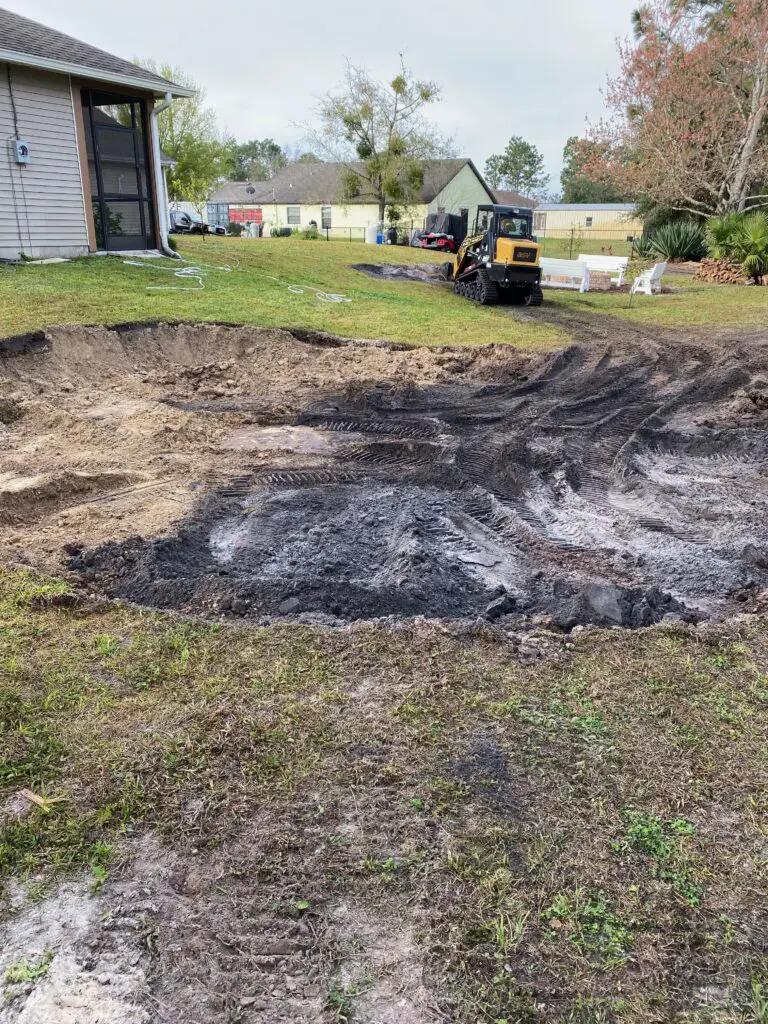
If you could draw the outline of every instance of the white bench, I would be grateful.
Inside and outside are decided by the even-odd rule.
[[[589,269],[586,263],[582,261],[548,258],[541,258],[541,265],[542,276],[541,283],[542,287],[563,288],[585,292],[589,292]]]
[[[657,264],[651,269],[638,276],[633,283],[631,291],[631,295],[638,294],[650,295],[661,292],[661,281],[667,268],[667,262]]]
[[[620,257],[608,255],[579,254],[578,260],[586,263],[590,271],[594,273],[611,273],[611,283],[620,288],[623,284],[630,257]]]

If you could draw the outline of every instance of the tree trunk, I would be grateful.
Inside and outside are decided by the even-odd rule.
[[[740,211],[745,210],[751,184],[748,176],[750,167],[766,116],[768,108],[768,42],[763,50],[755,74],[752,90],[750,112],[747,122],[745,137],[735,175],[731,192],[732,207]]]
[[[385,219],[386,205],[386,198],[383,196],[379,196],[379,220],[383,228]]]

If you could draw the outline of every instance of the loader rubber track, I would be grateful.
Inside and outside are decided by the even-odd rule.
[[[500,290],[497,284],[491,280],[486,268],[480,268],[470,280],[461,279],[453,286],[456,293],[477,302],[482,305],[497,305],[500,300]]]

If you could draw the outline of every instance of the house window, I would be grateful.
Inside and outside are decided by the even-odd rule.
[[[330,229],[332,226],[332,206],[323,206],[321,209],[321,225],[323,229]]]
[[[287,222],[288,226],[299,226],[301,222],[300,211],[300,206],[287,206]]]
[[[593,227],[593,217],[587,217],[586,220],[586,228],[588,229]]]

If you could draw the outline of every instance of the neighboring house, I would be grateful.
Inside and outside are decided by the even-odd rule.
[[[538,236],[550,238],[557,237],[569,237],[573,233],[608,239],[623,240],[630,241],[642,234],[643,224],[637,215],[633,204],[544,204],[536,206],[534,216],[534,231]]]
[[[268,182],[236,182],[227,184],[211,196],[208,208],[209,222],[224,225],[233,222],[257,221],[267,232],[274,227],[308,228],[313,221],[319,228],[339,232],[352,230],[358,234],[379,221],[379,206],[373,196],[365,195],[349,200],[342,199],[342,175],[347,165],[339,163],[298,163],[284,167]],[[399,208],[401,224],[405,227],[423,227],[427,214],[433,212],[448,212],[466,216],[468,223],[473,223],[478,205],[496,201],[494,196],[470,159],[430,161],[426,167],[424,184],[418,199]]]
[[[513,191],[494,189],[497,203],[500,205],[532,209],[536,209],[538,204],[537,200],[523,196],[518,193]]]
[[[203,223],[208,223],[208,217],[205,205],[202,210],[195,204],[188,201],[183,201],[171,200],[169,204],[170,211],[186,213],[191,216],[202,218]]]
[[[175,97],[191,96],[191,92],[126,61],[0,7],[0,181],[0,258],[78,256],[97,251],[139,250],[167,246],[167,202],[155,114]],[[155,104],[157,98],[165,100],[158,108]]]

